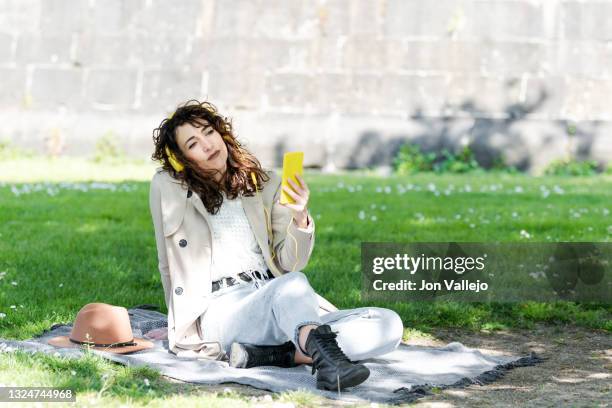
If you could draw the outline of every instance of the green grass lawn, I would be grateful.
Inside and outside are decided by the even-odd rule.
[[[70,322],[84,304],[97,301],[129,307],[145,303],[158,305],[166,312],[159,274],[153,229],[148,206],[148,184],[154,165],[97,165],[66,159],[53,161],[31,160],[0,163],[0,338],[26,339],[57,322]],[[362,241],[410,242],[415,241],[532,241],[536,242],[575,241],[610,242],[612,234],[612,176],[600,176],[584,178],[534,177],[507,174],[382,176],[366,171],[328,175],[307,171],[305,177],[311,189],[310,210],[316,221],[316,245],[306,273],[316,291],[341,308],[364,306],[360,299],[360,245]],[[73,387],[78,393],[110,403],[130,401],[144,404],[172,399],[201,402],[208,398],[194,388],[174,385],[161,380],[150,370],[137,370],[116,366],[95,357],[79,362],[66,361],[50,356],[33,356],[0,354],[0,383],[23,385],[59,385]],[[367,303],[394,309],[400,314],[408,333],[428,332],[431,328],[452,326],[476,330],[530,325],[539,321],[558,323],[570,322],[596,329],[612,330],[611,307],[603,305],[566,303],[469,304],[439,303]],[[248,401],[232,395],[221,398],[213,396],[207,406],[227,398],[246,405]]]

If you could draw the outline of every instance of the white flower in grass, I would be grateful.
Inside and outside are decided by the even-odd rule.
[[[607,216],[610,212],[607,208],[603,208],[602,210],[602,214],[605,216]]]
[[[475,224],[474,225],[473,223],[469,225],[471,229],[472,228],[475,228],[476,227]]]
[[[376,204],[371,204],[370,208],[373,209],[377,208],[376,207]]]
[[[0,318],[5,318],[6,316],[6,314],[5,313],[1,313],[0,311]]]
[[[524,190],[522,186],[515,186],[514,191],[516,193],[523,193]]]
[[[19,284],[15,281],[13,281],[12,280],[11,285],[16,286]]]
[[[362,210],[361,210],[358,215],[358,216],[360,220],[364,220],[366,216],[364,211]]]
[[[61,288],[62,286],[63,288],[63,283],[61,283],[57,286]]]
[[[518,213],[516,212],[512,212],[512,214],[511,214],[513,218],[517,218],[518,217]]]
[[[148,387],[150,386],[150,383],[148,379],[146,378],[145,377],[144,382],[145,386]]]
[[[18,307],[15,305],[11,305],[10,307],[11,309],[15,309]]]
[[[455,219],[461,219],[461,214],[455,214]]]
[[[389,186],[385,186],[384,190],[386,194],[390,194],[392,191],[391,187]]]
[[[525,230],[521,230],[520,232],[520,236],[521,238],[530,239],[531,237],[531,235]]]
[[[464,187],[465,192],[471,192],[472,190],[471,186],[468,184],[467,183]]]
[[[371,216],[371,221],[377,221],[377,217],[378,216],[375,215]]]
[[[77,374],[75,370],[71,370],[71,375],[74,376]]]

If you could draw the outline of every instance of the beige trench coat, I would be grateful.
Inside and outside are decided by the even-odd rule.
[[[150,209],[153,221],[158,255],[158,264],[168,312],[168,338],[170,351],[180,356],[210,359],[224,359],[224,352],[218,342],[204,342],[199,318],[207,309],[211,291],[211,277],[210,270],[213,247],[209,220],[210,215],[198,195],[194,194],[162,168],[158,168],[151,182],[149,199]],[[274,171],[266,171],[271,179],[263,185],[263,191],[252,197],[241,197],[244,210],[268,266],[276,277],[291,271],[299,271],[306,267],[314,246],[314,220],[309,216],[309,226],[305,229],[298,228],[289,209],[280,205],[281,179]],[[322,313],[338,309],[317,294]],[[271,213],[271,221],[266,215]],[[275,250],[273,258],[271,247]]]

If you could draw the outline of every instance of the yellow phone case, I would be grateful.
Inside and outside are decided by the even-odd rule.
[[[282,182],[282,186],[286,186],[293,190],[292,186],[291,186],[288,181],[289,176],[299,187],[301,185],[295,176],[295,174],[303,175],[303,160],[304,152],[289,152],[284,154],[283,163]],[[281,192],[280,204],[295,203],[295,200],[283,190]]]

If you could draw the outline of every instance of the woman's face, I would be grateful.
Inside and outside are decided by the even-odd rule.
[[[193,163],[198,167],[205,170],[216,169],[220,171],[215,177],[218,181],[225,172],[227,168],[227,162],[228,154],[227,147],[223,140],[222,136],[205,120],[200,120],[202,126],[196,127],[189,123],[185,123],[176,129],[176,141],[183,154]]]

